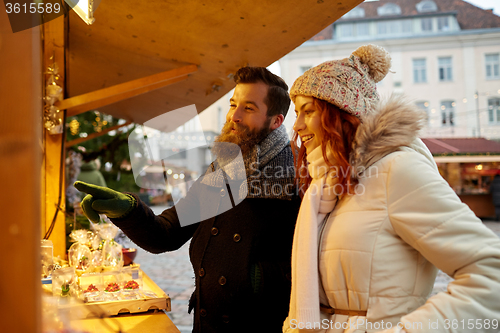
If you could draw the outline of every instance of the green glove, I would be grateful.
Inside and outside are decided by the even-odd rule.
[[[130,195],[115,191],[109,188],[85,183],[80,181],[74,183],[75,188],[82,192],[87,193],[80,205],[84,213],[92,222],[97,223],[100,221],[99,214],[104,214],[111,218],[121,218],[126,216],[135,206],[136,201],[135,198]]]

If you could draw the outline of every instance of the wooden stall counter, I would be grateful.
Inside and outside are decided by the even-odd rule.
[[[119,314],[121,315],[105,318],[91,318],[71,321],[71,328],[80,332],[80,331],[92,333],[112,333],[120,332],[133,333],[156,332],[180,333],[180,332],[163,310],[151,311],[143,313],[129,314]]]
[[[68,311],[68,315],[71,319],[69,323],[71,328],[77,332],[100,333],[123,332],[164,332],[181,333],[167,315],[166,312],[171,310],[171,301],[168,295],[152,280],[141,269],[141,274],[143,282],[143,290],[146,292],[153,292],[157,297],[153,298],[99,302],[95,302],[85,303],[72,301],[68,304],[59,306],[60,311]],[[44,287],[45,291],[52,293],[51,287]]]

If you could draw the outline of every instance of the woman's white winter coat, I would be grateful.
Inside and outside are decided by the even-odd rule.
[[[347,195],[341,198],[320,231],[319,250],[319,271],[321,283],[325,293],[320,296],[321,302],[333,308],[345,310],[367,310],[367,316],[324,315],[320,331],[333,332],[396,332],[398,323],[408,332],[499,332],[491,328],[500,320],[500,239],[490,231],[458,197],[439,173],[430,152],[420,140],[415,138],[420,126],[422,115],[409,104],[397,98],[392,98],[380,107],[358,129],[350,163],[358,174],[359,184],[354,195]],[[438,268],[453,278],[446,291],[429,298]],[[285,332],[297,327],[297,323],[290,324],[287,319],[284,326]]]

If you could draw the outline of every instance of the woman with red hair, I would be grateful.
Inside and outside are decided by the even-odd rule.
[[[317,117],[318,125],[318,135],[315,139],[321,138],[316,145],[323,144],[325,149],[322,151],[323,157],[330,168],[339,168],[343,170],[348,170],[351,168],[348,160],[355,134],[360,122],[358,118],[348,113],[344,112],[334,105],[322,100],[310,97],[298,96],[299,101],[306,100],[310,101],[312,108],[319,111],[312,117]],[[296,178],[299,180],[299,184],[303,194],[304,190],[308,187],[311,181],[311,177],[307,173],[303,176],[299,173],[307,170],[306,148],[305,144],[301,144],[301,140],[297,131],[294,131],[294,135],[291,143],[293,150],[296,154],[295,158],[297,170]],[[337,175],[340,188],[352,191],[352,179],[344,172]],[[326,156],[327,147],[331,150],[334,160],[330,162]],[[301,105],[305,104],[302,101]]]
[[[390,57],[382,47],[369,45],[358,48],[349,58],[326,62],[305,72],[292,86],[290,95],[295,105],[296,119],[292,145],[295,153],[296,173],[303,198],[295,230],[292,254],[292,289],[289,315],[283,326],[283,332],[307,331],[312,332],[477,332],[498,331],[500,314],[500,241],[458,197],[440,175],[430,152],[417,136],[426,115],[402,98],[393,96],[386,103],[380,103],[376,85],[390,70]],[[455,278],[446,291],[429,298],[438,269]]]

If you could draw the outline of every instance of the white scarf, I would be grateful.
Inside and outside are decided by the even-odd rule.
[[[312,182],[303,197],[298,216],[294,234],[292,253],[292,287],[289,320],[296,319],[298,323],[311,323],[320,322],[320,313],[318,261],[318,229],[326,214],[332,211],[337,200],[334,189],[334,185],[337,181],[335,171],[327,165],[322,155],[321,145],[312,151],[307,157],[308,164],[308,170],[312,178]],[[328,150],[326,155],[331,164],[335,162],[332,151]]]

